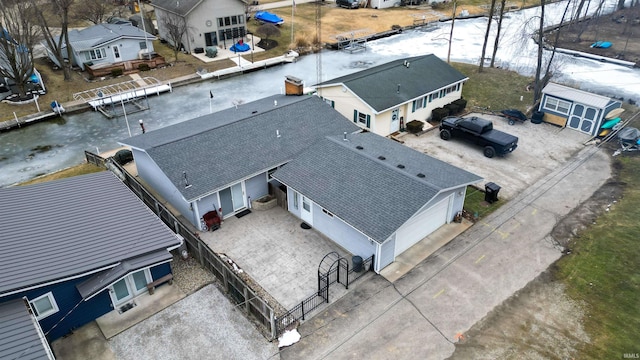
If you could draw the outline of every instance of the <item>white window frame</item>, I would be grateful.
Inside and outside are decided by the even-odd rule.
[[[556,98],[555,97],[547,96],[545,100],[545,103],[543,108],[549,110],[557,112],[565,115],[569,114],[571,107],[571,103],[567,101]]]
[[[298,193],[294,191],[293,196],[293,204],[295,210],[299,209],[299,197]]]
[[[105,48],[101,48],[97,49],[93,49],[89,50],[85,53],[85,56],[86,60],[98,60],[106,58],[106,53]],[[113,45],[116,46],[118,45]]]
[[[32,309],[36,314],[36,319],[39,320],[43,319],[53,314],[58,313],[59,309],[52,292],[48,292],[34,299],[29,301]],[[41,314],[36,305],[36,302],[44,298],[48,298],[51,305],[52,305],[52,309]]]
[[[413,101],[414,104],[413,105],[414,112],[422,108],[423,108],[424,102],[424,98],[420,98]]]

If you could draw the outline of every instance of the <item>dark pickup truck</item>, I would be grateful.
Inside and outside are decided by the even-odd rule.
[[[453,138],[461,138],[484,147],[484,155],[490,159],[496,155],[502,156],[516,149],[518,141],[517,137],[498,130],[494,130],[492,121],[476,117],[465,118],[455,117],[448,117],[443,119],[439,128],[441,139],[446,140]]]

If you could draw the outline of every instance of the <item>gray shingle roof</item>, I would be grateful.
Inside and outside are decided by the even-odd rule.
[[[36,326],[32,317],[29,313],[23,299],[17,299],[4,303],[0,304],[0,359],[16,359],[25,360],[50,359],[46,347],[48,346],[39,335]]]
[[[317,87],[339,84],[343,84],[376,111],[380,112],[437,90],[467,79],[467,77],[434,55],[419,56],[396,60],[348,75],[340,77],[320,83]],[[405,62],[410,65],[405,67]]]
[[[69,39],[76,52],[96,48],[118,39],[128,38],[135,39],[145,39],[145,33],[142,29],[129,24],[112,24],[102,23],[80,30],[76,29],[69,31]],[[147,33],[146,37],[149,41],[157,39],[154,35]]]
[[[0,297],[17,290],[115,265],[120,261],[176,245],[180,242],[172,231],[159,219],[111,172],[102,172],[34,185],[0,189],[0,249],[0,273],[2,277],[0,284]]]
[[[149,155],[187,200],[197,199],[243,178],[262,172],[291,160],[296,155],[320,139],[328,135],[356,132],[360,129],[316,96],[293,96],[278,95],[241,105],[237,109],[232,108],[133,137],[122,141],[126,145],[145,150]],[[183,171],[187,173],[188,182],[191,186],[186,189],[183,179]]]
[[[482,178],[373,133],[349,134],[347,142],[340,137],[327,137],[275,172],[274,178],[298,191],[379,243],[383,242],[423,206],[441,191],[478,182]],[[419,173],[425,174],[425,178],[417,177]],[[399,164],[404,165],[403,169],[397,168]],[[384,160],[378,159],[383,156]]]

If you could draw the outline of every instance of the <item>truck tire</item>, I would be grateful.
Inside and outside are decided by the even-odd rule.
[[[493,158],[495,155],[495,149],[491,146],[486,146],[484,149],[484,156],[488,158]]]
[[[447,139],[448,141],[451,137],[451,134],[449,130],[445,129],[444,129],[440,131],[440,138],[446,141]]]

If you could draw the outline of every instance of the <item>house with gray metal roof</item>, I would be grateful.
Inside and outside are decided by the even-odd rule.
[[[95,65],[106,64],[111,64],[141,59],[148,54],[154,54],[153,42],[156,37],[131,24],[114,24],[102,23],[81,30],[73,29],[68,32],[71,49],[71,57],[64,41],[62,47],[64,59],[72,58],[73,64],[84,70],[87,64]],[[61,66],[51,51],[46,47],[49,57],[56,65]]]
[[[217,46],[226,48],[231,46],[239,39],[244,37],[246,33],[246,23],[248,7],[247,2],[240,0],[153,0],[151,4],[154,8],[154,12],[156,17],[159,36],[173,45],[184,49],[187,53],[192,53],[198,48],[202,49]],[[185,28],[181,44],[174,44],[170,31]]]
[[[133,193],[111,171],[92,174],[38,184],[0,189],[0,246],[4,249],[0,254],[0,271],[2,278],[0,285],[0,315],[12,301],[25,299],[47,339],[52,341],[109,312],[121,310],[147,292],[147,284],[170,274],[171,249],[181,246],[181,240]],[[11,322],[1,317],[0,329],[10,328]],[[27,329],[12,328],[15,333]]]
[[[336,136],[328,136],[317,142],[273,174],[274,178],[287,187],[288,210],[353,254],[366,258],[375,255],[374,270],[378,272],[394,261],[396,257],[446,223],[450,223],[463,208],[467,186],[482,181],[481,177],[436,159],[386,138],[369,132]]]
[[[446,105],[461,98],[463,84],[468,78],[435,55],[431,54],[396,60],[348,75],[329,80],[316,85],[318,95],[334,106],[336,110],[362,128],[383,136],[387,136],[404,129],[406,123],[413,120],[426,121],[431,117],[432,110]]]
[[[538,110],[544,114],[542,120],[560,126],[576,130],[594,136],[598,135],[605,121],[606,116],[610,111],[621,107],[621,102],[612,98],[569,87],[554,83],[549,83],[542,89],[542,96]]]
[[[54,360],[53,354],[38,322],[30,309],[28,302],[22,299],[16,299],[6,302],[0,304],[0,339],[0,359],[49,359]]]
[[[268,194],[271,181],[271,175],[277,168],[290,161],[317,141],[327,136],[359,131],[358,127],[316,96],[297,96],[275,95],[132,137],[120,142],[131,148],[139,176],[166,200],[185,218],[200,230],[205,229],[201,221],[203,215],[211,211],[218,211],[224,219],[249,208],[252,200],[256,200]]]

